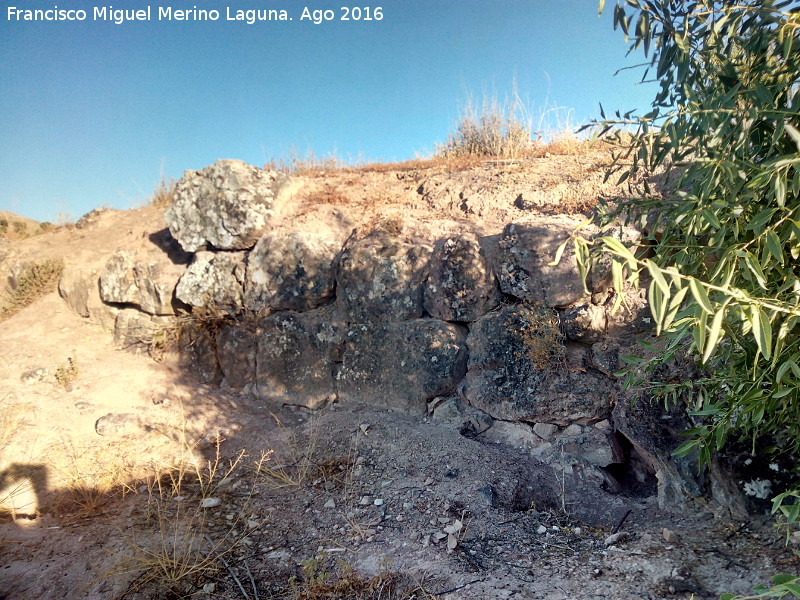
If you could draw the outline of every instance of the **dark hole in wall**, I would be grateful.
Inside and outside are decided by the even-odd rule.
[[[607,476],[607,480],[603,487],[609,492],[635,498],[646,498],[657,494],[657,479],[652,465],[637,450],[627,437],[619,431],[615,431],[609,438],[615,449],[615,454],[621,458],[620,462],[613,463],[603,468]]]

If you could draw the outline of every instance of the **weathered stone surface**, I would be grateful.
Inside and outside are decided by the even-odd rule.
[[[116,316],[120,309],[104,303],[100,297],[99,283],[100,271],[96,269],[77,266],[66,266],[59,281],[59,294],[71,309],[82,317],[87,318],[109,331],[114,331]]]
[[[348,330],[345,339],[341,366],[337,374],[339,400],[359,402],[388,407],[395,410],[417,414],[425,413],[427,399],[448,394],[463,376],[466,365],[466,346],[464,329],[458,326],[431,319],[421,319],[408,322],[352,325]]]
[[[164,214],[172,235],[186,251],[192,252],[204,248],[208,242],[216,249],[239,250],[252,247],[265,230],[288,197],[291,184],[288,176],[272,171],[266,171],[237,160],[220,160],[199,171],[186,171],[180,181],[176,184],[173,203]]]
[[[155,315],[164,315],[175,314],[173,299],[175,286],[187,268],[183,265],[171,263],[165,255],[161,261],[140,260],[135,253],[118,251],[107,262],[100,277],[100,296],[105,303],[130,304],[137,306],[143,311]]]
[[[242,308],[243,283],[245,275],[244,252],[197,252],[194,260],[181,278],[176,288],[176,298],[192,306],[234,314]]]
[[[483,317],[474,323],[467,339],[469,350],[468,371],[461,389],[468,402],[497,419],[517,421],[543,422],[564,425],[577,421],[584,422],[604,418],[611,410],[613,385],[606,377],[589,373],[574,372],[564,368],[555,347],[550,355],[554,357],[553,362],[536,364],[531,358],[533,348],[538,361],[548,358],[547,348],[537,348],[540,339],[554,341],[545,330],[541,335],[526,322],[525,312],[514,306],[509,306]]]
[[[216,337],[217,357],[227,385],[234,390],[240,390],[256,381],[256,368],[257,360],[259,327],[253,322],[243,323],[236,322],[221,327]]]
[[[328,310],[320,309],[303,313],[277,313],[264,318],[259,323],[256,375],[257,393],[264,398],[289,404],[303,405],[312,408],[336,398],[336,389],[334,383],[334,364],[339,358],[343,329],[342,325],[332,321]]]
[[[173,324],[174,319],[167,316],[153,316],[131,308],[127,308],[119,311],[115,319],[114,338],[116,345],[123,348],[146,347],[151,343],[157,333]]]
[[[499,243],[499,249],[495,271],[502,291],[521,299],[543,304],[549,307],[565,307],[579,300],[586,295],[573,252],[564,252],[559,263],[554,266],[548,266],[555,256],[558,246],[569,237],[573,225],[559,218],[553,218],[549,223],[533,226],[510,224],[505,227]]]
[[[250,310],[259,312],[265,309],[304,311],[320,305],[332,297],[335,283],[333,264],[342,243],[331,237],[301,232],[269,233],[261,237],[247,258],[247,272],[245,286],[245,305]]]
[[[97,434],[106,437],[128,437],[141,436],[142,432],[142,422],[139,416],[132,413],[108,413],[97,420],[95,424],[95,430]]]
[[[181,328],[178,340],[178,365],[181,371],[189,374],[202,383],[219,385],[224,377],[217,356],[217,346],[212,327],[202,322],[184,324]]]
[[[477,238],[470,234],[447,238],[434,252],[430,262],[430,272],[424,287],[424,307],[432,317],[447,321],[472,322],[497,306],[500,300],[500,293],[493,273],[487,264]]]
[[[423,298],[422,285],[426,275],[426,268],[431,252],[429,247],[402,242],[386,234],[379,233],[358,241],[343,251],[337,275],[337,300],[349,322],[367,323],[372,322],[394,322],[415,319],[423,315]]]
[[[606,309],[588,303],[566,309],[561,314],[561,321],[564,332],[568,339],[585,343],[593,343],[602,339],[605,335],[607,323],[606,316]]]
[[[638,397],[628,394],[623,397],[618,398],[613,411],[613,421],[617,430],[629,440],[639,455],[646,461],[658,480],[658,505],[663,507],[680,503],[689,497],[698,497],[703,493],[705,485],[705,475],[697,470],[697,455],[674,457],[672,453],[686,438],[680,434],[693,427],[682,409],[676,407],[666,410],[662,401],[652,401],[645,397]]]

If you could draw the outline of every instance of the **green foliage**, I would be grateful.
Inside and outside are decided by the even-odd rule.
[[[18,221],[14,221],[13,226],[14,232],[21,237],[25,237],[27,234],[27,224],[23,222]]]
[[[631,42],[631,51],[644,50],[643,81],[652,72],[661,84],[650,112],[641,117],[630,113],[594,124],[600,134],[619,145],[609,175],[618,174],[618,183],[640,181],[641,196],[608,206],[601,220],[604,234],[590,241],[576,234],[573,239],[584,275],[593,258],[604,254],[613,257],[612,274],[620,303],[624,286],[648,283],[648,297],[656,330],[664,340],[654,358],[629,359],[626,384],[647,384],[667,398],[686,402],[698,422],[676,454],[694,453],[705,463],[733,436],[750,437],[754,450],[758,439],[768,439],[773,453],[800,454],[800,168],[800,97],[797,78],[800,71],[800,13],[787,11],[790,3],[771,0],[744,0],[740,2],[630,0],[614,8],[614,22]],[[694,356],[703,374],[684,382],[651,382],[656,366],[679,355]],[[777,497],[773,507],[789,527],[798,524],[797,484],[794,489]],[[647,235],[640,245],[624,245],[614,231],[621,221],[638,226]],[[770,598],[795,593],[797,581],[782,581],[759,592]],[[664,171],[674,180],[671,189],[653,190],[646,177]]]
[[[755,595],[744,596],[731,594],[724,594],[720,596],[720,600],[754,600],[762,598],[800,598],[800,577],[796,577],[789,575],[780,574],[772,577],[772,585],[768,587],[761,584],[754,589]]]
[[[731,434],[772,435],[781,451],[800,452],[800,169],[800,98],[797,81],[800,67],[800,16],[783,10],[788,3],[748,0],[734,5],[706,0],[667,3],[648,0],[632,0],[614,9],[614,22],[631,40],[631,50],[642,48],[648,60],[645,73],[654,71],[661,85],[650,112],[642,117],[623,115],[595,124],[623,149],[615,154],[613,169],[623,183],[665,168],[675,176],[675,193],[662,196],[643,183],[641,198],[622,201],[607,212],[604,226],[623,218],[647,231],[646,243],[629,249],[610,234],[590,242],[576,239],[585,257],[590,249],[614,256],[613,276],[617,287],[649,278],[649,302],[658,333],[667,337],[663,355],[637,366],[644,380],[657,363],[683,350],[696,354],[707,375],[691,382],[688,396],[702,424],[692,431],[694,437],[679,449],[680,454],[697,450],[703,462],[723,446]]]

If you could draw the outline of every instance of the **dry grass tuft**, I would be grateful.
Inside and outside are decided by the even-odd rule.
[[[78,447],[72,441],[65,441],[51,448],[49,455],[57,458],[54,470],[60,485],[51,506],[54,513],[68,520],[78,520],[95,517],[104,513],[106,507],[114,501],[123,498],[130,493],[135,493],[135,476],[137,469],[137,450],[132,443],[121,443],[110,447],[100,448],[93,446]]]
[[[245,455],[244,449],[231,459],[223,459],[220,452],[221,439],[217,438],[214,455],[206,461],[199,461],[190,447],[174,467],[149,479],[147,486],[146,531],[138,534],[123,534],[129,550],[126,556],[114,566],[108,575],[116,577],[136,575],[119,599],[134,591],[152,597],[184,598],[197,594],[204,582],[228,565],[225,558],[248,542],[248,536],[262,525],[247,516],[254,488],[242,490],[235,480]],[[225,506],[226,511],[236,510],[235,518],[226,519],[221,527],[217,518],[217,506]],[[232,496],[237,496],[237,503],[233,503]]]
[[[445,144],[437,150],[437,154],[445,158],[457,158],[465,156],[507,159],[517,159],[529,152],[532,147],[532,125],[520,97],[515,93],[513,100],[501,103],[495,98],[484,97],[482,104],[478,107],[471,101],[466,104],[456,131],[451,134]]]
[[[363,578],[357,574],[351,565],[342,561],[334,565],[320,557],[303,561],[301,578],[292,578],[290,581],[289,600],[325,600],[329,599],[348,600],[437,600],[418,585],[409,586],[403,585],[402,576],[384,569],[378,574],[369,578]]]
[[[265,164],[264,168],[270,170],[278,171],[293,176],[313,176],[335,171],[341,171],[348,168],[347,163],[333,154],[326,157],[318,157],[313,152],[309,152],[303,157],[298,156],[295,152],[291,152],[288,158],[273,159]]]
[[[337,188],[329,184],[325,184],[320,190],[310,193],[306,195],[307,200],[315,204],[344,205],[350,202],[349,198]]]
[[[76,353],[74,349],[71,357],[70,355],[65,362],[57,367],[54,372],[54,377],[57,383],[63,388],[68,391],[71,390],[72,384],[78,379],[79,371],[77,360],[75,356]]]
[[[551,309],[538,305],[525,303],[521,305],[513,312],[508,325],[512,331],[516,331],[522,343],[523,348],[519,357],[527,360],[535,370],[543,370],[563,365],[566,358],[566,349],[564,343],[564,336],[560,328],[557,314]]]
[[[24,271],[20,277],[15,289],[0,298],[0,321],[6,320],[48,293],[56,289],[64,268],[63,260],[49,259],[35,264]]]
[[[148,205],[159,208],[165,208],[169,206],[173,203],[176,183],[174,180],[169,180],[164,177],[162,178],[155,188],[147,203]]]

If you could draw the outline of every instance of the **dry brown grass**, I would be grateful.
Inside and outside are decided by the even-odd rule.
[[[373,577],[365,578],[358,575],[350,564],[340,561],[334,564],[329,560],[315,558],[302,561],[302,577],[290,579],[289,600],[326,600],[330,599],[345,600],[436,600],[436,598],[427,592],[420,584],[404,585],[404,578],[386,568]]]
[[[162,178],[155,188],[148,201],[147,204],[158,208],[165,208],[173,203],[176,181],[167,179],[163,176]]]
[[[566,357],[566,349],[564,345],[564,336],[560,329],[557,314],[551,309],[536,304],[524,303],[514,310],[507,325],[520,339],[523,347],[519,357],[526,360],[537,370],[543,370],[563,365]]]
[[[330,172],[342,171],[348,169],[348,164],[343,160],[333,154],[326,157],[319,157],[312,152],[308,152],[305,156],[301,157],[292,152],[288,158],[273,159],[264,165],[264,169],[277,171],[294,176],[314,176]]]
[[[55,290],[64,268],[63,260],[49,259],[37,263],[26,269],[19,278],[16,288],[0,298],[0,321],[6,320],[43,296]]]

